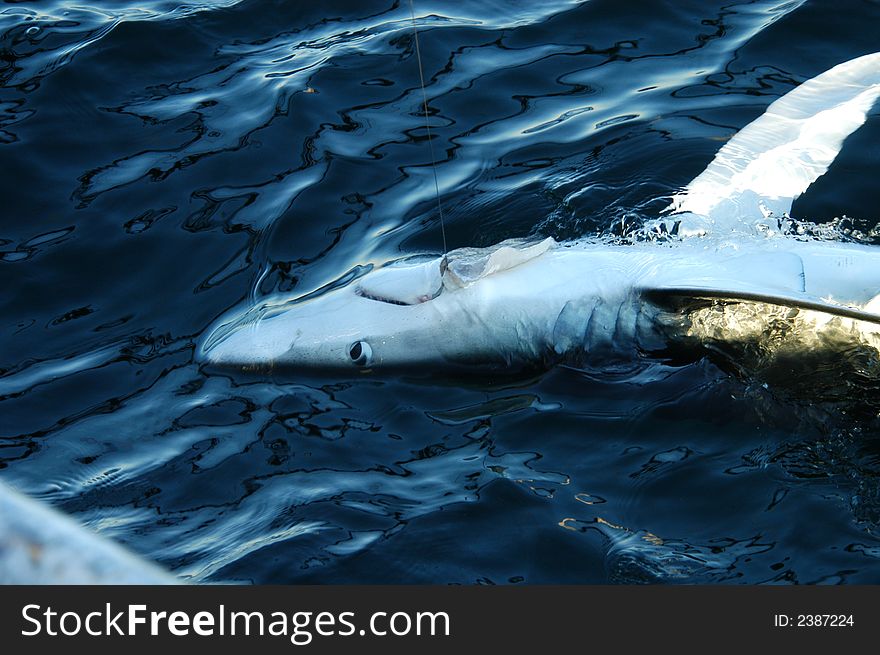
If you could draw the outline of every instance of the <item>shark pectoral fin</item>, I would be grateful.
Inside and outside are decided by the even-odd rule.
[[[759,291],[744,287],[736,289],[692,287],[662,287],[640,289],[642,296],[662,308],[681,312],[696,306],[704,306],[707,302],[718,301],[736,303],[746,302],[780,306],[812,311],[869,323],[880,326],[880,314],[870,311],[871,307],[861,308],[836,304],[824,299],[812,297],[806,294],[776,291]]]
[[[840,150],[846,137],[863,124],[869,111],[880,94],[880,53],[874,53],[845,62],[805,82],[771,104],[764,114],[737,133],[722,147],[710,165],[677,196],[666,210],[680,215],[682,233],[700,232],[706,229],[732,229],[744,221],[753,221],[769,214],[781,215],[789,212],[793,201],[813,182],[826,171]]]
[[[759,252],[723,258],[713,262],[711,266],[700,270],[694,268],[684,269],[677,273],[674,267],[670,273],[664,273],[662,278],[655,282],[657,288],[742,289],[749,291],[766,291],[770,293],[801,294],[805,291],[805,276],[803,260],[796,253],[784,252]]]

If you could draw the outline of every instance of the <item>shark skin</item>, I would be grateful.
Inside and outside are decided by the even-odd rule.
[[[230,312],[207,331],[197,347],[196,358],[205,364],[253,369],[289,368],[337,373],[407,369],[413,370],[514,371],[567,363],[601,369],[606,362],[657,356],[670,346],[767,338],[769,318],[791,321],[803,349],[854,340],[880,352],[880,247],[788,236],[777,231],[756,229],[787,215],[794,199],[827,170],[848,135],[864,123],[880,92],[880,52],[843,63],[806,82],[770,105],[765,113],[729,140],[706,170],[677,195],[659,224],[676,223],[678,238],[621,243],[600,239],[568,243],[508,241],[486,249],[463,248],[439,257],[398,260],[322,292],[294,298],[278,297]],[[726,319],[716,321],[719,305]]]

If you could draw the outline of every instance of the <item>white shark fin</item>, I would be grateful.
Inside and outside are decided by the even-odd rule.
[[[747,287],[731,288],[667,287],[640,290],[644,297],[660,306],[679,309],[695,302],[711,300],[719,300],[733,302],[752,302],[815,311],[831,315],[874,324],[880,327],[880,315],[869,306],[862,308],[835,304],[824,299],[812,297],[806,294],[780,291],[757,291]]]
[[[806,293],[803,263],[800,257],[792,253],[775,252],[743,255],[720,262],[704,275],[693,276],[689,279],[680,279],[668,276],[656,285],[637,290],[643,297],[661,307],[680,310],[694,304],[700,304],[712,300],[759,303],[816,311],[822,313],[880,325],[880,295],[864,305],[849,305],[835,302]]]
[[[789,252],[757,252],[720,259],[707,269],[692,267],[685,273],[673,267],[656,277],[654,283],[657,289],[673,288],[728,289],[732,288],[750,291],[780,292],[798,294],[806,292],[805,275],[803,261],[800,256]]]
[[[679,234],[701,233],[711,229],[732,229],[745,220],[750,222],[771,214],[782,215],[790,211],[793,200],[826,171],[840,150],[846,137],[864,123],[867,114],[880,94],[880,53],[874,53],[845,62],[805,82],[770,105],[764,114],[737,133],[723,146],[709,166],[680,193],[676,195],[667,211],[682,215]]]

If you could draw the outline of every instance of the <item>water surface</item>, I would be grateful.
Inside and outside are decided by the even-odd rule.
[[[409,3],[379,1],[307,3],[233,0],[194,3],[49,1],[0,3],[0,477],[195,581],[309,582],[550,583],[586,582],[873,583],[880,581],[880,442],[877,383],[807,371],[794,389],[706,360],[679,366],[657,364],[609,375],[561,368],[527,380],[444,380],[366,377],[340,380],[203,371],[193,360],[194,343],[229,308],[279,292],[307,293],[356,266],[442,249]],[[879,4],[872,2],[677,2],[415,0],[415,7],[449,248],[490,245],[508,237],[577,238],[626,234],[659,214],[671,195],[701,171],[724,141],[795,85],[843,61],[878,49]],[[794,206],[792,214],[834,238],[877,242],[880,111],[876,107],[831,168]]]

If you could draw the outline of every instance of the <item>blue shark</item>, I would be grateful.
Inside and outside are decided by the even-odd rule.
[[[567,363],[602,368],[608,362],[647,357],[676,345],[766,339],[771,321],[789,321],[798,348],[811,348],[818,344],[858,342],[880,350],[880,247],[806,237],[773,228],[791,211],[792,202],[829,168],[848,135],[864,123],[880,92],[880,52],[845,62],[807,81],[769,105],[764,114],[734,135],[719,151],[708,167],[676,195],[662,216],[643,230],[673,232],[674,238],[621,241],[598,239],[561,243],[552,240],[509,240],[488,248],[461,248],[439,256],[409,256],[342,281],[323,293],[269,298],[257,305],[236,308],[205,332],[195,352],[198,361],[219,366],[309,369],[341,373],[400,369],[515,370]]]

